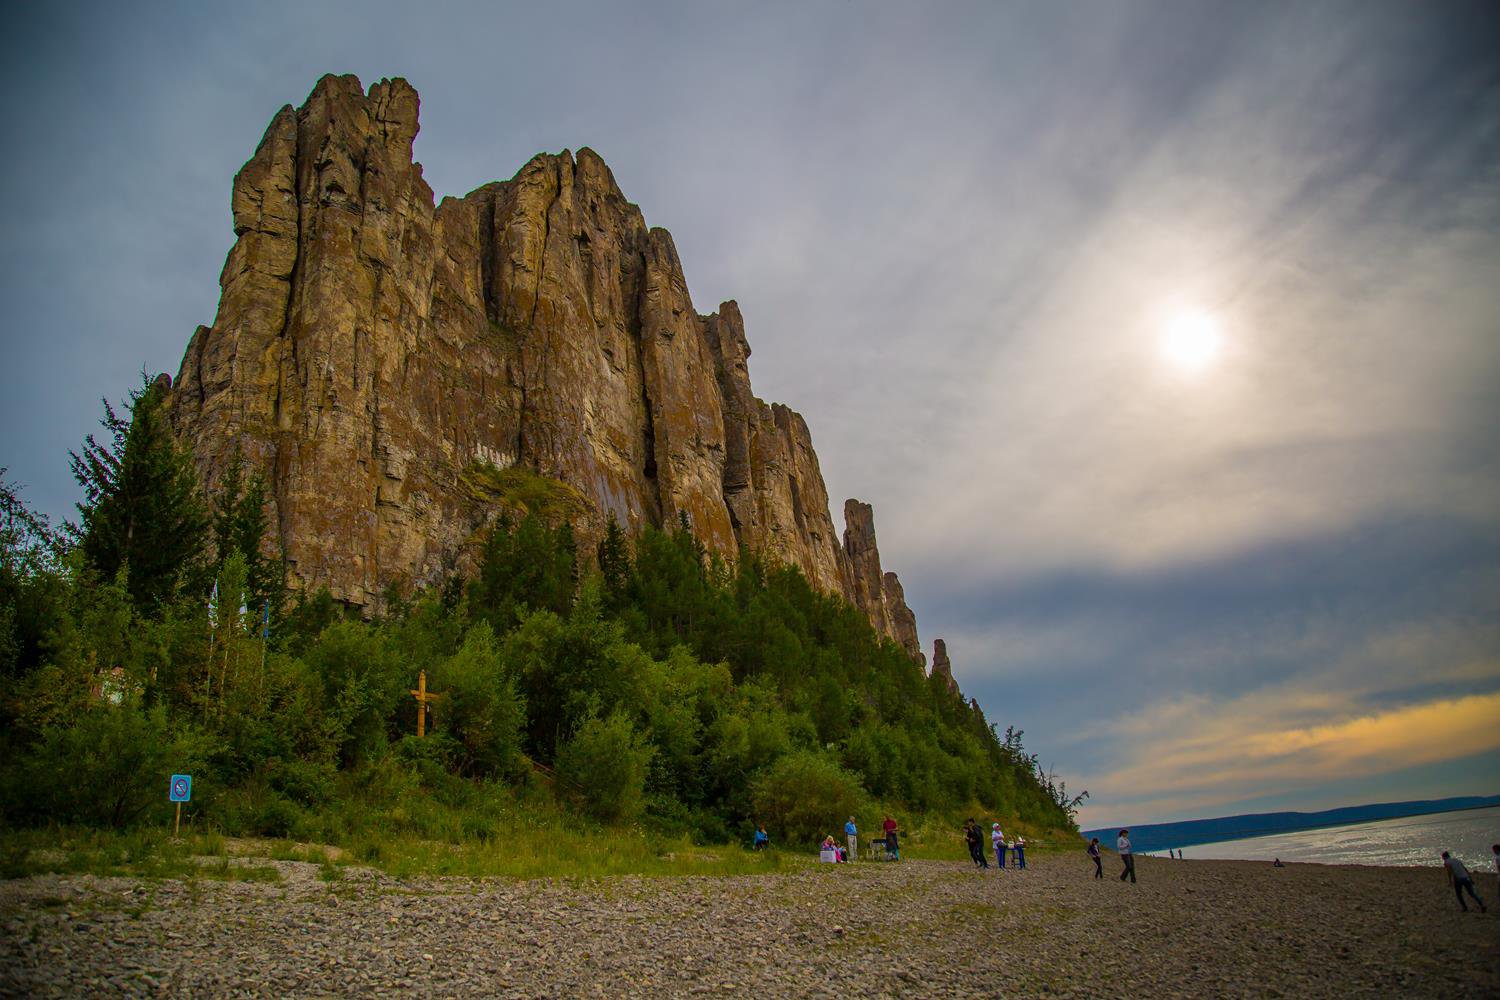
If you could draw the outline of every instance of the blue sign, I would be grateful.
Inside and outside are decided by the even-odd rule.
[[[169,802],[188,802],[191,798],[191,775],[175,774],[171,776],[169,787]]]

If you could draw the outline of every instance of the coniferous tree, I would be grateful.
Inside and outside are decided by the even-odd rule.
[[[143,378],[142,386],[129,397],[129,419],[119,416],[106,399],[103,424],[111,439],[102,445],[89,434],[81,451],[71,453],[72,472],[84,491],[84,500],[77,505],[81,522],[72,528],[79,539],[85,563],[109,580],[125,569],[130,598],[144,612],[154,611],[200,574],[209,522],[198,488],[197,478],[188,452],[176,442],[170,427],[165,386]]]
[[[215,546],[215,567],[217,571],[234,552],[244,557],[246,571],[245,590],[248,607],[259,614],[268,602],[273,610],[279,610],[286,595],[284,568],[282,560],[267,558],[262,549],[267,528],[264,479],[258,472],[246,480],[240,452],[237,447],[216,493],[212,523]]]
[[[612,610],[617,609],[624,597],[631,570],[630,556],[624,534],[612,512],[608,519],[604,538],[599,543],[597,556],[606,604]]]

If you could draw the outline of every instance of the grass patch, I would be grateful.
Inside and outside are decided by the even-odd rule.
[[[73,828],[0,830],[0,874],[10,878],[46,872],[167,878],[276,881],[278,870],[253,859],[301,862],[317,866],[317,877],[331,886],[343,881],[349,864],[367,865],[399,878],[436,876],[594,879],[615,876],[656,876],[786,874],[818,867],[814,848],[778,845],[762,853],[748,850],[749,829],[742,843],[702,843],[688,834],[651,825],[610,825],[583,819],[536,783],[519,786],[460,778],[435,767],[411,766],[394,754],[341,774],[323,804],[291,808],[287,837],[239,839],[208,826],[172,841],[164,827],[120,832]],[[967,860],[967,851],[959,831],[963,818],[929,817],[901,838],[904,860]],[[1027,846],[1029,851],[1048,850],[1040,837]],[[1062,836],[1048,836],[1053,850],[1062,850]]]
[[[956,922],[975,920],[989,920],[1000,914],[1000,909],[994,904],[982,902],[957,903],[949,907],[949,916]]]
[[[274,867],[232,863],[227,854],[224,838],[216,834],[197,834],[174,840],[163,830],[139,829],[122,832],[66,827],[46,829],[0,831],[0,871],[7,879],[37,874],[86,874],[98,876],[124,876],[153,879],[176,878],[188,879],[205,878],[232,881],[275,882],[281,877]]]
[[[519,513],[531,513],[554,525],[564,522],[575,522],[586,517],[592,509],[589,502],[578,489],[559,480],[544,476],[521,465],[503,469],[483,460],[470,463],[459,475],[460,484],[471,498],[480,503],[503,506]]]

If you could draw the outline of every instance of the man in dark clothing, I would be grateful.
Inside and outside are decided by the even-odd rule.
[[[1094,863],[1096,870],[1094,878],[1098,879],[1103,879],[1102,866],[1101,850],[1098,837],[1094,837],[1088,846],[1087,851],[1088,855]]]
[[[983,850],[982,837],[979,827],[971,817],[966,822],[964,830],[970,854],[976,866],[988,870],[989,866]]]

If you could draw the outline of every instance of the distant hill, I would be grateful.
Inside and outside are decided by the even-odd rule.
[[[1150,852],[1234,839],[1411,816],[1500,805],[1500,795],[1455,797],[1442,799],[1372,804],[1337,808],[1318,812],[1282,812],[1251,814],[1129,827],[1132,845],[1137,852]],[[1120,826],[1082,831],[1085,839],[1097,836],[1106,846],[1112,846]]]

